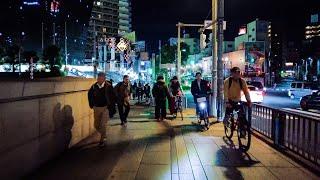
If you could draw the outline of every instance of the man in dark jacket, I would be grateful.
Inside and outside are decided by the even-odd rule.
[[[88,93],[88,99],[90,108],[94,110],[94,126],[96,130],[100,133],[100,139],[99,146],[105,146],[106,134],[106,124],[109,119],[109,112],[108,107],[112,107],[114,94],[113,93],[113,88],[110,82],[106,81],[106,77],[105,73],[99,73],[98,75],[97,82],[91,86],[91,87]]]
[[[207,102],[208,100],[209,94],[211,90],[211,88],[208,81],[202,79],[202,76],[200,72],[197,72],[196,74],[196,78],[192,83],[191,88],[191,92],[194,98],[194,103],[195,101],[197,113],[199,112],[197,100],[197,98],[202,97],[207,97]],[[210,111],[209,105],[206,107],[208,108],[208,112],[210,112],[209,109]]]
[[[168,88],[165,83],[164,78],[163,76],[158,76],[157,81],[158,82],[154,84],[152,91],[153,96],[155,99],[155,105],[156,103],[155,110],[155,117],[157,120],[158,121],[163,121],[166,117],[166,99],[171,96],[170,95]]]
[[[121,125],[126,125],[127,121],[128,113],[129,115],[130,108],[129,99],[130,101],[131,88],[128,75],[125,75],[123,78],[123,82],[118,83],[114,88],[116,97],[117,98],[117,102],[119,113],[119,114],[121,121]]]

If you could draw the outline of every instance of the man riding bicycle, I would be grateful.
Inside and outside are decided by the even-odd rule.
[[[224,97],[226,108],[224,122],[226,124],[228,119],[230,115],[233,111],[234,109],[234,105],[240,102],[241,100],[241,91],[243,92],[247,101],[248,106],[251,108],[252,104],[249,92],[246,81],[240,76],[240,68],[238,67],[233,67],[231,70],[231,77],[227,78],[224,82]]]

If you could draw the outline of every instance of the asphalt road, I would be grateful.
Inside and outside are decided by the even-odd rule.
[[[268,90],[265,96],[264,95],[264,100],[262,104],[263,105],[264,105],[275,108],[291,108],[293,109],[300,108],[300,100],[298,99],[290,99],[287,94],[287,91],[280,91]]]

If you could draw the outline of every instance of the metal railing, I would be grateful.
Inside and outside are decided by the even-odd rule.
[[[252,129],[258,132],[266,137],[271,140],[277,146],[283,148],[292,152],[296,155],[298,155],[310,161],[318,167],[320,164],[320,118],[312,116],[300,114],[300,113],[272,108],[265,106],[254,104],[252,110],[252,116],[251,123]]]

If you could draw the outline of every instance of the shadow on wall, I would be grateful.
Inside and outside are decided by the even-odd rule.
[[[62,108],[61,104],[59,102],[54,108],[53,114],[54,128],[54,133],[55,147],[57,147],[59,152],[62,152],[68,149],[72,138],[72,131],[71,131],[74,124],[74,120],[72,107],[69,105],[67,105]]]

